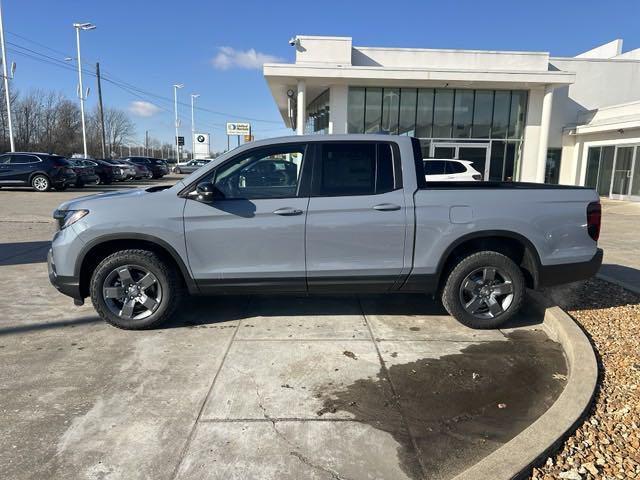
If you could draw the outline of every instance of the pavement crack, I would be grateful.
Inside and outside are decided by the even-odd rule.
[[[303,455],[297,451],[291,451],[290,454],[295,457],[299,460],[306,465],[329,474],[335,480],[347,480],[346,477],[341,476],[340,474],[331,468],[316,464],[317,463],[313,462],[307,457]]]
[[[232,369],[250,379],[254,386],[257,399],[258,406],[262,412],[264,419],[269,421],[276,436],[286,443],[293,450],[288,453],[293,456],[309,467],[316,469],[329,474],[333,480],[348,480],[347,478],[342,476],[334,470],[326,466],[320,465],[302,453],[300,451],[300,447],[294,443],[284,434],[277,428],[277,419],[275,419],[269,415],[263,403],[263,400],[258,383],[253,375],[235,367],[229,367]]]

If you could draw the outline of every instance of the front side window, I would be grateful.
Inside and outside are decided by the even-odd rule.
[[[305,151],[305,145],[295,144],[297,145],[286,145],[253,150],[236,158],[216,169],[213,183],[226,199],[262,199],[295,197],[297,193]]]
[[[318,168],[315,169],[314,194],[320,196],[370,195],[383,193],[393,190],[395,184],[394,175],[393,152],[390,144],[362,143],[328,143],[321,146],[321,152]]]

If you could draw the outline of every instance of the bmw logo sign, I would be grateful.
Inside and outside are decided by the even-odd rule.
[[[197,140],[200,144],[201,143],[205,142],[205,136],[203,135],[199,135],[197,136]]]

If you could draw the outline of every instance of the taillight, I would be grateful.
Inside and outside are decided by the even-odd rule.
[[[601,225],[601,206],[600,202],[591,202],[587,207],[586,213],[587,217],[587,230],[589,235],[594,241],[598,241],[600,233]]]

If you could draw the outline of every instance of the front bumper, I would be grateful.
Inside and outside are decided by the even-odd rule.
[[[82,302],[83,298],[80,291],[79,279],[74,277],[58,276],[53,259],[53,251],[50,249],[47,256],[47,264],[49,280],[56,289],[62,293],[73,298],[77,301]]]
[[[546,266],[540,265],[538,273],[538,277],[537,288],[547,287],[569,283],[588,279],[594,276],[599,270],[603,260],[603,250],[598,248],[594,256],[589,260],[585,262],[553,265]]]

